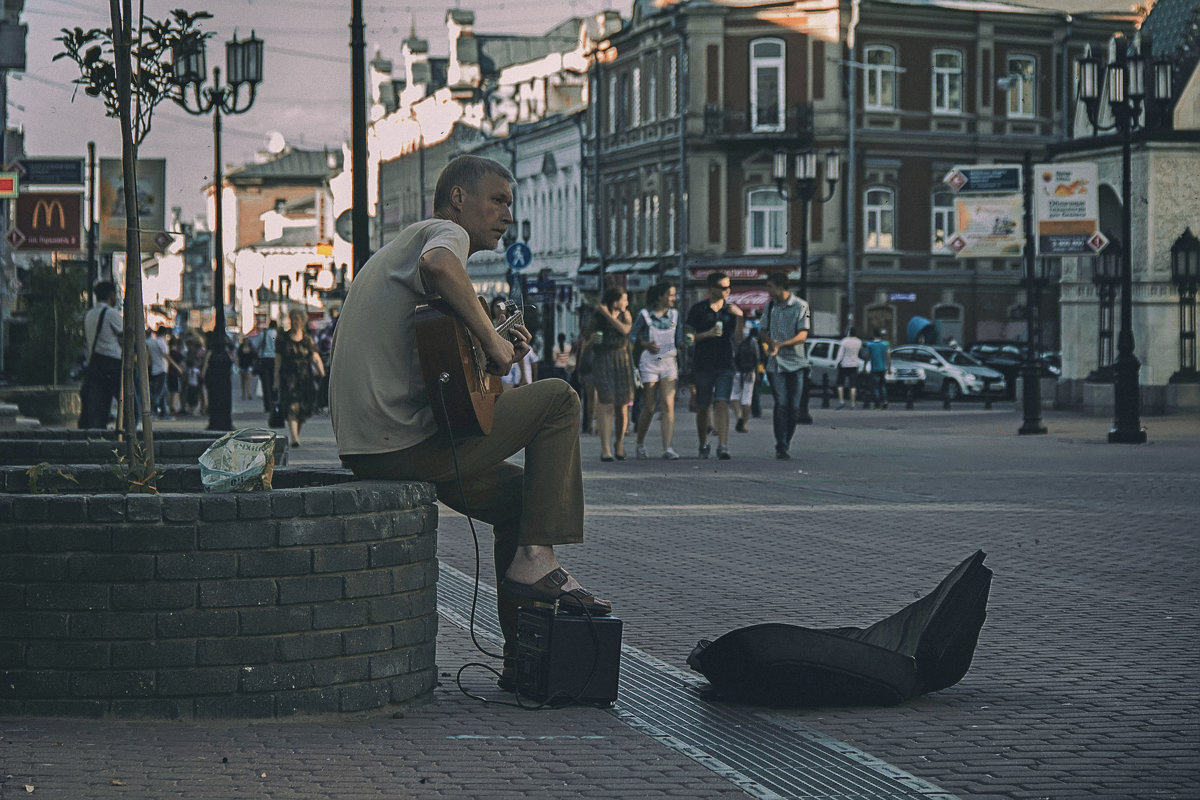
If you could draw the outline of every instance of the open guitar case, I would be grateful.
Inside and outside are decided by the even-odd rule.
[[[869,705],[894,705],[921,694],[947,688],[958,682],[968,671],[986,614],[992,571],[983,565],[986,554],[979,550],[956,567],[931,593],[867,628],[850,627],[817,629],[779,623],[767,623],[734,630],[713,641],[701,640],[686,661],[706,677],[712,687],[705,696],[773,707]]]

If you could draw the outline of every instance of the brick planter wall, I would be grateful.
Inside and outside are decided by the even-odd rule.
[[[30,465],[45,462],[56,464],[116,464],[114,449],[124,455],[125,445],[117,432],[111,431],[58,428],[38,428],[30,430],[0,432],[0,465]],[[195,463],[199,457],[221,435],[212,432],[156,431],[154,435],[155,464],[176,463]],[[275,440],[275,467],[287,466],[289,458],[289,447],[287,435],[279,434]]]
[[[28,494],[24,470],[0,467],[0,715],[104,716],[170,718],[269,717],[318,712],[360,711],[410,699],[432,690],[435,680],[437,510],[432,486],[423,483],[357,482],[344,470],[277,469],[272,491],[240,494],[201,494],[198,468],[166,468],[159,495],[111,494],[119,480],[105,468],[70,467],[79,485],[72,493]],[[75,484],[49,474],[41,484],[60,492]]]

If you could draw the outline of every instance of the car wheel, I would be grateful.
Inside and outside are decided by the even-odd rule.
[[[945,398],[952,403],[958,400],[962,397],[962,390],[957,381],[948,378],[943,385],[943,393]]]

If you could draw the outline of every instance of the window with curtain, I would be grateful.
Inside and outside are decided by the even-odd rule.
[[[748,195],[747,240],[746,252],[782,252],[786,250],[786,203],[775,188],[752,190]]]
[[[651,122],[655,121],[657,114],[657,70],[658,66],[657,59],[651,59],[648,64],[647,69],[647,88],[646,121]]]
[[[750,44],[751,115],[753,131],[783,131],[785,126],[784,105],[784,41],[777,39],[757,39]]]
[[[894,110],[896,93],[896,56],[893,48],[881,45],[873,45],[865,48],[864,61],[866,65],[865,70],[864,107],[869,110]]]
[[[934,113],[961,113],[963,109],[963,58],[961,52],[954,50],[934,50],[933,55],[933,70],[932,105]]]
[[[952,252],[947,243],[949,239],[956,231],[956,219],[955,196],[952,192],[947,191],[943,192],[934,192],[932,199],[931,242],[931,249],[935,251]]]
[[[1012,118],[1030,118],[1035,116],[1035,61],[1032,56],[1014,55],[1008,57],[1008,76],[1015,79],[1012,87],[1008,92],[1008,116]]]
[[[608,83],[608,101],[607,106],[608,114],[607,127],[609,134],[616,133],[618,96],[617,87],[617,79],[615,75],[610,75]]]
[[[894,193],[892,189],[884,187],[871,187],[866,191],[864,206],[864,251],[890,251],[894,249]]]

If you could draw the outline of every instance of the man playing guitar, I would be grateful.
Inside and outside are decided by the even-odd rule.
[[[499,592],[499,617],[509,653],[516,641],[516,608],[519,600],[551,603],[562,597],[561,609],[607,615],[612,606],[583,589],[559,564],[553,546],[583,541],[583,506],[578,396],[565,381],[550,378],[506,391],[495,400],[493,427],[488,435],[454,440],[460,474],[456,472],[450,436],[437,427],[418,359],[413,318],[417,307],[438,296],[461,320],[487,358],[488,370],[502,375],[529,350],[530,333],[520,324],[501,336],[478,301],[464,264],[471,253],[495,249],[511,221],[513,175],[498,162],[474,156],[459,156],[444,168],[435,187],[433,218],[410,225],[371,258],[355,276],[341,310],[334,341],[330,387],[330,413],[340,458],[359,478],[428,481],[436,485],[439,499],[452,508],[494,525],[494,559]],[[505,460],[524,448],[524,468]]]

